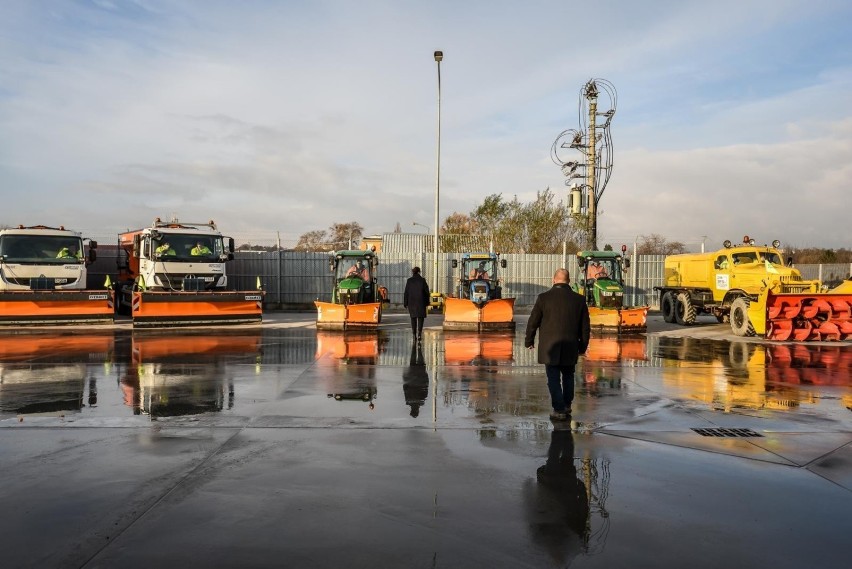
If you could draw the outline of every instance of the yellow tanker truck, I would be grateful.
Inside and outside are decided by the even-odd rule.
[[[747,236],[736,247],[726,240],[723,249],[709,253],[674,255],[665,258],[664,284],[653,288],[660,292],[660,308],[665,321],[686,325],[694,324],[699,313],[713,314],[719,322],[730,322],[733,333],[739,336],[757,336],[777,340],[844,340],[852,336],[852,322],[850,318],[851,294],[840,291],[824,292],[819,281],[803,280],[800,272],[782,258],[777,239],[771,246],[759,246]]]

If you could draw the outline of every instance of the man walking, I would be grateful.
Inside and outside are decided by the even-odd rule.
[[[426,280],[421,276],[419,267],[416,266],[412,268],[412,276],[407,280],[403,298],[403,304],[408,309],[411,319],[411,324],[414,340],[418,342],[422,341],[422,331],[429,301],[430,295],[429,288]]]
[[[554,273],[552,288],[538,296],[528,321],[524,345],[529,349],[533,349],[536,332],[541,329],[538,348],[538,362],[544,364],[553,410],[550,417],[555,420],[566,420],[571,413],[571,405],[574,395],[574,370],[579,354],[584,354],[588,346],[590,335],[590,323],[588,309],[584,298],[569,288],[569,275],[567,269],[561,268]]]

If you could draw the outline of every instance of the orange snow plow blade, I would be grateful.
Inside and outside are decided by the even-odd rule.
[[[603,333],[614,333],[618,334],[627,333],[644,333],[647,329],[647,317],[648,307],[636,307],[616,309],[603,309],[595,307],[589,307],[590,322],[592,332]]]
[[[377,328],[381,319],[381,303],[369,303],[344,305],[325,302],[315,301],[317,309],[317,320],[316,325],[318,329],[328,329],[343,330],[357,328]]]
[[[461,365],[489,363],[511,362],[513,358],[513,334],[498,333],[496,334],[461,333],[444,336],[444,360],[446,364]]]
[[[74,291],[53,290],[49,291],[6,291],[0,293],[0,325],[42,325],[88,323],[111,323],[114,319],[113,291],[109,290],[78,290]]]
[[[133,328],[256,323],[261,322],[263,293],[259,291],[244,292],[236,291],[216,292],[133,292],[132,311]]]
[[[109,334],[95,335],[90,334],[56,335],[29,334],[4,336],[0,346],[0,362],[8,363],[17,362],[29,362],[48,357],[58,357],[67,358],[69,362],[81,358],[89,360],[92,355],[97,354],[107,357],[111,356],[114,344],[114,338],[111,332]]]
[[[488,301],[480,306],[469,300],[456,298],[446,298],[444,302],[444,318],[443,329],[448,330],[471,330],[475,331],[498,330],[514,330],[516,324],[513,320],[514,306],[514,299],[497,299]]]
[[[844,293],[802,294],[793,294],[789,293],[775,294],[770,289],[749,307],[749,317],[752,321],[756,334],[770,340],[787,341],[839,341],[852,339],[852,295]],[[765,302],[765,307],[760,303]]]

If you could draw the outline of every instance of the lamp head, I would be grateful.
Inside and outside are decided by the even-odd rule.
[[[434,54],[434,58],[436,62],[441,62],[443,58],[443,52],[441,51],[435,51]]]

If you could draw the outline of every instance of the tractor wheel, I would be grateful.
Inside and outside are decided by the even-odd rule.
[[[730,322],[732,331],[735,335],[743,337],[756,335],[753,325],[748,318],[748,311],[750,300],[745,297],[737,297],[731,305],[730,314]]]
[[[674,293],[670,291],[664,293],[661,299],[661,310],[665,323],[675,323],[675,300]]]
[[[694,325],[696,318],[696,309],[691,300],[690,294],[685,292],[677,295],[675,305],[675,318],[678,324],[687,326]]]

